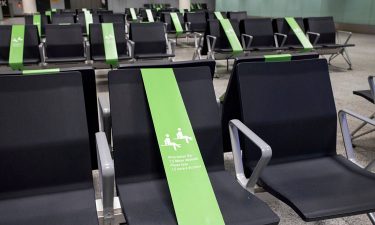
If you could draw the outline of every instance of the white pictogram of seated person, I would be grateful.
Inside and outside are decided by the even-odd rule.
[[[178,131],[176,135],[177,138],[175,139],[180,140],[185,140],[186,143],[190,143],[188,142],[192,141],[192,138],[188,136],[183,135],[182,130],[181,128],[178,128]]]
[[[173,147],[176,152],[178,147],[179,148],[182,147],[178,144],[171,141],[169,134],[166,134],[166,138],[164,140],[164,146],[171,146]]]

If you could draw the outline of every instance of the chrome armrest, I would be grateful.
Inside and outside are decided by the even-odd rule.
[[[168,24],[169,23],[164,23],[164,32],[167,32]]]
[[[191,31],[191,22],[186,22],[185,25],[186,31],[192,32]]]
[[[306,33],[308,38],[310,41],[310,35],[316,36],[315,37],[315,38],[312,44],[315,45],[316,45],[320,37],[320,34],[315,32],[309,32],[311,31],[307,32]]]
[[[375,100],[375,79],[374,79],[375,77],[373,76],[369,76],[368,79],[368,81],[370,88],[371,93],[374,100]]]
[[[43,42],[41,42],[38,47],[39,49],[39,53],[41,58],[41,62],[43,65],[46,61],[45,50],[45,43]]]
[[[131,40],[127,39],[127,44],[129,55],[131,58],[134,58],[135,42],[134,42]]]
[[[194,32],[194,38],[195,48],[198,48],[203,46],[203,36],[204,38],[203,34],[196,32]]]
[[[274,33],[274,38],[276,46],[277,47],[283,47],[287,39],[287,35],[286,34],[278,33]],[[283,39],[281,43],[282,44],[279,44],[278,37],[282,37]]]
[[[84,43],[85,52],[86,56],[86,60],[89,61],[91,59],[90,44],[88,40],[85,40]]]
[[[243,34],[241,35],[242,45],[244,49],[249,49],[251,45],[253,40],[253,36],[245,34]]]
[[[340,125],[344,143],[345,148],[347,157],[349,160],[361,167],[363,167],[357,162],[353,148],[352,141],[351,133],[349,129],[347,118],[347,114],[348,115],[364,122],[373,126],[375,126],[375,120],[370,119],[359,114],[351,111],[349,110],[340,110],[338,114]]]
[[[210,35],[206,35],[207,39],[208,51],[211,52],[215,49],[216,42],[217,38],[214,36]]]
[[[241,186],[247,190],[253,193],[256,184],[263,170],[269,162],[272,156],[272,152],[271,147],[239,120],[231,120],[229,123],[229,129],[231,141],[232,151],[233,153],[236,177]],[[241,152],[239,135],[238,131],[240,131],[251,141],[260,148],[262,154],[249,179],[245,177],[243,164],[242,159],[242,152]]]
[[[172,39],[168,39],[168,47],[169,53],[174,55],[175,54],[176,42],[176,41]]]
[[[343,44],[345,45],[346,43],[347,45],[352,36],[352,32],[338,30],[337,32],[338,38],[338,43],[341,43],[340,38],[341,34],[343,34],[347,35],[347,37]]]
[[[112,128],[111,119],[110,104],[108,98],[102,95],[98,95],[99,115],[99,123],[100,127],[99,127],[101,132],[105,132],[106,135],[108,140],[110,141],[111,139],[111,130]]]
[[[114,207],[113,209],[114,203],[114,164],[112,158],[110,149],[105,134],[102,132],[97,132],[96,135],[96,140],[97,154],[99,170],[99,179],[100,185],[99,183],[100,192],[103,204],[103,208],[104,224],[112,224],[114,217]]]

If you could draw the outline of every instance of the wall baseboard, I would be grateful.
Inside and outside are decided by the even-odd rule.
[[[355,24],[340,23],[336,23],[336,27],[338,30],[342,30],[349,31],[355,33],[371,34],[375,34],[375,25],[371,25]]]

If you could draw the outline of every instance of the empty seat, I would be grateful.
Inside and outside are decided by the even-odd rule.
[[[165,58],[169,58],[174,57],[174,51],[172,47],[171,41],[167,40],[165,31],[163,23],[157,22],[153,23],[131,23],[129,33],[129,39],[135,43],[134,54],[135,59],[144,59]]]
[[[106,60],[105,53],[103,37],[102,24],[90,24],[90,46],[91,50],[90,51],[92,60],[97,61],[104,61]],[[118,60],[127,60],[131,59],[127,46],[127,42],[125,34],[124,25],[125,24],[118,23],[114,23],[113,26],[115,36],[117,53],[118,57]]]
[[[2,225],[28,224],[33,225],[47,224],[66,225],[99,224],[96,210],[95,197],[90,159],[90,148],[86,118],[84,94],[81,74],[76,72],[46,75],[26,76],[0,76],[0,100],[8,106],[0,110],[0,126],[2,131],[0,137],[0,176],[2,183],[0,190],[0,220]]]
[[[132,17],[130,8],[125,8],[125,16],[127,21],[132,21]],[[136,8],[134,8],[135,15],[138,16],[138,9]]]
[[[144,22],[148,22],[148,18],[147,14],[146,9],[142,8],[139,9],[139,14],[142,19]],[[154,21],[157,21],[157,11],[153,9],[151,9],[152,14]]]
[[[51,20],[52,24],[74,24],[75,22],[74,15],[68,14],[63,14],[53,13],[52,16]]]
[[[240,29],[242,34],[248,35],[252,37],[251,42],[248,38],[242,37],[247,50],[254,51],[266,52],[267,51],[283,50],[287,49],[280,47],[283,41],[278,42],[277,35],[275,35],[273,30],[272,19],[268,18],[248,18],[250,19],[245,19],[240,22]]]
[[[77,16],[77,23],[79,23],[80,24],[82,28],[82,32],[85,34],[87,34],[87,30],[85,14],[83,13],[78,13]],[[93,23],[96,24],[100,23],[100,19],[98,14],[91,14],[93,19]]]
[[[45,34],[45,25],[49,24],[48,23],[48,19],[46,15],[40,15],[41,17],[41,35],[44,36]],[[28,25],[34,25],[33,16],[34,15],[25,15],[25,24]]]
[[[261,175],[259,184],[266,190],[290,206],[306,221],[313,221],[373,212],[375,208],[375,175],[358,166],[353,162],[336,153],[337,121],[336,111],[326,59],[314,59],[297,61],[268,63],[264,62],[242,63],[237,66],[238,93],[240,94],[240,118],[249,128],[263,139],[272,149],[272,159]],[[259,155],[254,149],[254,144],[247,140],[243,140],[243,162],[247,175],[252,172]],[[358,195],[358,186],[362,187]]]
[[[165,23],[166,25],[166,32],[169,33],[176,33],[176,29],[174,23],[170,14],[170,12],[165,12],[161,13],[161,22]],[[176,13],[177,15],[183,31],[184,32],[186,31],[186,27],[184,21],[183,15],[180,13]]]
[[[47,25],[46,28],[45,57],[45,61],[48,63],[78,62],[84,62],[86,59],[86,54],[85,47],[81,25],[77,24],[72,24],[70,25]]]
[[[124,214],[128,224],[177,224],[176,218],[162,163],[143,83],[140,69],[127,69],[109,72],[110,97],[112,113],[114,156],[117,188]],[[206,166],[213,189],[226,224],[277,224],[279,220],[269,207],[253,195],[244,190],[225,169],[221,147],[221,141],[219,115],[215,99],[215,95],[209,68],[205,67],[196,67],[194,68],[175,68],[174,72],[197,140]]]
[[[282,45],[291,49],[303,49],[303,47],[298,38],[295,34],[294,32],[289,25],[285,18],[279,18],[273,20],[273,24],[275,32],[287,35],[287,38],[284,45]],[[304,33],[305,31],[304,24],[302,18],[295,18],[296,21],[299,26]],[[282,41],[282,37],[279,37],[279,43],[283,42]]]
[[[343,31],[336,31],[335,25],[333,17],[311,17],[309,18],[305,18],[304,20],[306,27],[306,29],[310,39],[310,42],[314,44],[314,48],[322,55],[331,55],[329,62],[334,59],[337,55],[341,55],[349,65],[349,70],[353,66],[346,47],[352,47],[356,45],[349,43],[352,33]],[[346,36],[344,40],[341,36]]]
[[[206,23],[207,25],[205,14],[204,12],[199,12],[191,13],[193,12],[188,12],[184,14],[184,18],[190,32],[195,32],[204,33],[206,28]]]
[[[23,64],[37,64],[41,62],[40,52],[39,49],[40,39],[38,34],[38,30],[37,26],[33,25],[25,25],[24,41],[23,56]],[[12,25],[0,25],[0,35],[2,39],[0,43],[0,65],[7,65],[9,62],[9,58],[11,39],[12,29]]]
[[[101,22],[104,23],[120,23],[124,25],[125,27],[125,15],[120,13],[115,13],[117,14],[104,14],[100,16],[101,18]]]
[[[210,11],[205,11],[206,16],[206,20],[214,19],[218,19],[217,18],[214,12]],[[225,12],[221,12],[221,13],[223,17],[223,18],[227,18],[227,13]]]
[[[240,22],[242,20],[246,19],[247,17],[247,12],[245,11],[240,11],[238,12],[227,12],[227,15],[228,19],[235,19]]]

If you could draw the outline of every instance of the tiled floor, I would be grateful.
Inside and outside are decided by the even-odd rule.
[[[349,50],[353,63],[353,70],[346,71],[347,65],[339,56],[333,63],[336,67],[330,66],[330,74],[335,97],[337,110],[346,108],[365,115],[371,115],[375,110],[374,105],[363,99],[352,94],[353,90],[368,89],[367,77],[375,73],[375,35],[354,34],[351,42],[357,45]],[[371,224],[365,215],[307,223],[303,222],[291,208],[267,193],[258,194],[258,196],[268,203],[281,219],[281,225],[288,225],[311,224],[322,225],[364,225]],[[375,135],[369,135],[359,139],[355,142],[357,146],[356,151],[358,160],[364,165],[375,158]],[[219,61],[217,67],[217,75],[220,77],[214,79],[215,90],[218,97],[225,92],[229,76],[229,72],[226,71],[225,61]],[[192,39],[188,46],[185,39],[180,39],[176,53],[177,55],[176,60],[190,60],[193,54]],[[107,85],[106,71],[100,71],[97,73],[98,87],[98,91],[100,95],[108,96]],[[228,170],[233,172],[232,154],[225,154],[225,163]],[[343,154],[344,150],[340,130],[338,129],[337,149],[339,153]],[[5,20],[3,24],[23,23],[23,19],[19,18],[9,20]],[[351,124],[355,125],[359,122],[350,120]],[[361,192],[361,187],[358,187],[358,191]]]

